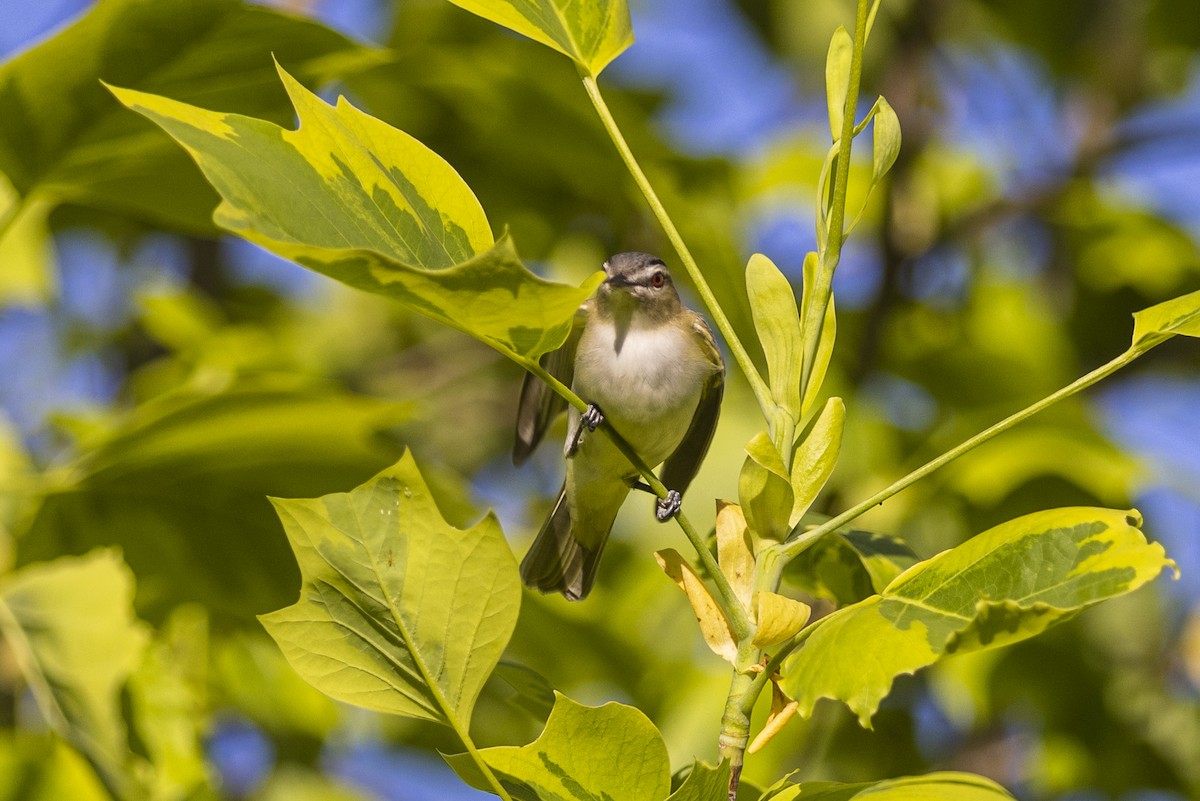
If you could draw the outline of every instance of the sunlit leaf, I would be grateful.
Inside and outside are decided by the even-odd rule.
[[[793,420],[799,420],[801,415],[800,392],[801,371],[803,351],[799,315],[794,294],[789,281],[769,258],[757,253],[751,256],[746,269],[746,285],[756,330],[766,356],[771,393],[776,404],[786,410]]]
[[[124,777],[129,753],[126,728],[120,710],[120,690],[139,663],[148,638],[146,628],[132,615],[133,576],[115,551],[100,550],[83,557],[62,557],[51,562],[32,565],[14,573],[0,583],[0,632],[47,723],[106,773],[107,780],[120,785],[128,782]]]
[[[795,494],[789,523],[792,527],[802,518],[830,477],[836,464],[840,450],[845,408],[841,398],[833,397],[828,400],[820,413],[814,417],[797,438],[791,473],[791,485]]]
[[[114,801],[83,756],[56,736],[45,732],[34,734],[9,728],[0,735],[0,801]]]
[[[327,105],[280,68],[279,72],[298,114],[301,126],[293,132],[263,120],[209,111],[155,95],[113,88],[123,103],[156,122],[188,150],[223,198],[213,217],[219,225],[288,259],[357,288],[393,298],[416,311],[476,337],[508,355],[532,359],[560,345],[569,331],[574,312],[603,279],[599,273],[579,288],[547,282],[524,269],[507,235],[494,244],[488,223],[475,196],[449,164],[412,137],[356,109],[343,98],[334,106]]]
[[[836,141],[841,137],[844,120],[844,111],[849,85],[853,46],[852,38],[843,26],[839,26],[833,34],[827,56],[825,76],[828,114],[832,140]]]
[[[882,179],[895,163],[901,148],[901,130],[897,115],[885,98],[881,97],[877,101],[875,114],[873,118],[873,146],[871,186],[874,187]]]
[[[966,801],[1010,801],[1013,797],[999,785],[984,777],[958,772],[936,772],[928,775],[896,778],[873,783],[846,784],[833,782],[805,782],[801,784],[787,783],[783,786],[774,788],[762,797],[761,801],[859,801]]]
[[[668,797],[667,801],[727,801],[730,772],[730,766],[727,761],[715,766],[696,760],[687,776],[677,790]]]
[[[520,584],[515,560],[493,514],[465,532],[445,524],[411,455],[406,453],[400,462],[354,490],[315,499],[274,500],[302,573],[301,599],[295,604],[259,618],[297,672],[314,686],[338,700],[374,710],[466,726],[479,693],[512,634],[520,603]]]
[[[597,707],[583,706],[558,693],[554,708],[540,737],[526,746],[505,746],[481,749],[480,755],[515,801],[660,801],[668,796],[670,788],[667,750],[660,734],[648,718],[638,709],[614,702]],[[466,753],[445,758],[463,780],[480,790],[490,789],[480,770]]]
[[[54,205],[46,200],[33,198],[23,203],[5,177],[0,173],[0,266],[0,308],[7,306],[34,306],[42,304],[53,294],[56,282],[53,268],[54,256],[47,218]]]
[[[798,704],[783,693],[776,679],[772,678],[771,682],[772,694],[771,708],[767,719],[762,728],[749,745],[747,752],[753,754],[759,751],[780,733],[797,711]]]
[[[752,532],[759,536],[782,541],[787,535],[790,529],[788,522],[793,503],[793,494],[787,470],[778,451],[767,434],[761,431],[745,447],[747,455],[739,476],[739,498],[742,511]]]
[[[693,568],[673,548],[656,552],[655,557],[662,569],[686,594],[699,624],[704,641],[714,653],[732,663],[737,657],[737,644],[729,622],[725,615]]]
[[[99,0],[71,25],[0,66],[0,89],[5,111],[0,116],[0,167],[23,197],[33,195],[126,213],[198,233],[212,232],[211,213],[217,198],[182,152],[144,123],[123,110],[102,87],[100,80],[284,122],[293,116],[284,93],[277,87],[269,54],[307,81],[321,81],[380,62],[382,57],[320,24],[235,0]]]
[[[798,633],[808,621],[812,612],[811,607],[801,602],[773,592],[759,591],[754,595],[756,630],[753,643],[760,648],[766,648],[784,641]]]
[[[894,580],[883,592],[826,617],[801,650],[784,663],[782,688],[799,702],[801,714],[809,715],[821,697],[845,701],[865,727],[897,676],[914,672],[948,655],[1004,645],[1030,637],[1098,602],[1134,590],[1173,564],[1158,543],[1146,543],[1137,513],[1080,507],[1037,512],[995,527],[953,549],[912,567]]]
[[[608,63],[633,43],[633,34],[626,0],[590,0],[586,2],[571,0],[451,0],[455,5],[540,42],[568,56],[591,75],[598,76]]]
[[[899,574],[920,560],[903,540],[882,534],[856,530],[833,532],[787,565],[784,578],[793,586],[817,597],[826,598],[844,606],[860,601],[869,596],[883,591]]]
[[[1133,341],[1134,345],[1151,346],[1170,337],[1177,335],[1200,337],[1200,290],[1164,302],[1135,313]]]
[[[753,594],[755,561],[752,541],[746,520],[739,505],[718,499],[715,526],[719,567],[726,577],[736,596],[746,608],[750,608]]]
[[[832,356],[836,335],[836,314],[834,297],[830,295],[822,323],[816,357],[802,400],[802,416],[807,415],[819,396]],[[810,301],[810,294],[815,283],[817,270],[819,266],[817,253],[810,252],[806,256],[803,266],[804,289],[802,297],[801,316],[802,329],[807,331],[809,326],[805,317]]]

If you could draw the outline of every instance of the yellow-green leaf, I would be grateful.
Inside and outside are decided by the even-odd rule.
[[[899,801],[1012,801],[1012,796],[998,784],[981,776],[957,772],[936,772],[922,776],[901,777],[878,782],[846,783],[812,781],[799,784],[781,782],[761,797],[759,801]]]
[[[297,672],[314,686],[338,700],[373,710],[449,723],[466,730],[477,697],[515,628],[521,596],[517,566],[498,523],[491,513],[469,530],[458,530],[445,523],[411,455],[406,453],[400,462],[354,490],[313,499],[273,500],[303,575],[299,602],[259,618]]]
[[[1141,344],[1152,345],[1176,335],[1200,337],[1200,290],[1164,302],[1135,313],[1133,340],[1135,346]]]
[[[770,591],[760,591],[755,594],[755,617],[757,626],[753,642],[757,647],[764,648],[783,642],[798,633],[810,619],[812,610],[807,604]]]
[[[755,327],[766,356],[770,388],[775,403],[786,410],[794,421],[799,420],[801,415],[800,391],[803,351],[799,315],[794,294],[789,281],[771,260],[762,254],[753,254],[746,267],[746,285]]]
[[[626,0],[494,0],[451,0],[455,5],[544,44],[570,57],[590,75],[597,76],[608,63],[633,43],[633,33]]]
[[[820,697],[846,702],[865,727],[899,675],[911,673],[951,654],[1000,646],[1028,638],[1098,602],[1135,590],[1173,564],[1158,543],[1148,543],[1139,528],[1140,516],[1135,512],[1079,507],[1037,512],[995,527],[902,573],[880,594],[841,609],[824,619],[804,647],[784,663],[782,687],[799,702],[799,713],[809,715]]]
[[[836,335],[836,317],[834,296],[830,295],[821,328],[816,356],[802,400],[802,416],[807,415],[819,396],[832,356]],[[817,270],[819,265],[817,253],[811,252],[806,255],[803,267],[804,285],[801,321],[802,329],[807,331],[809,326],[804,314],[808,309],[812,288],[815,284]]]
[[[791,480],[794,496],[789,526],[795,526],[809,508],[832,474],[840,451],[845,409],[844,403],[840,397],[831,397],[819,414],[813,418],[798,437],[793,457]]]
[[[782,541],[790,531],[789,518],[793,506],[794,496],[787,470],[778,451],[767,434],[761,431],[746,446],[747,457],[739,474],[739,498],[742,511],[751,530],[757,536]]]
[[[699,624],[702,635],[707,645],[714,653],[732,663],[737,657],[737,644],[728,620],[725,615],[693,568],[673,549],[666,549],[655,553],[656,559],[666,575],[680,587],[686,594]]]
[[[873,120],[873,148],[871,186],[873,188],[893,166],[899,153],[901,145],[901,130],[897,115],[885,98],[879,96]]]
[[[335,107],[327,104],[279,68],[279,73],[295,107],[301,125],[293,132],[259,119],[209,111],[158,96],[117,88],[112,90],[126,105],[153,120],[187,149],[223,199],[213,216],[219,225],[286,258],[357,288],[394,298],[416,311],[476,337],[519,361],[532,360],[563,342],[576,310],[603,279],[599,273],[578,289],[542,280],[525,269],[507,235],[494,244],[488,223],[475,196],[450,165],[412,137],[356,109],[342,98]]]
[[[744,514],[738,505],[724,500],[718,500],[715,524],[719,566],[740,602],[749,610],[752,602],[754,582],[755,560],[752,540]]]
[[[832,140],[836,141],[841,137],[844,120],[844,109],[848,91],[853,49],[852,38],[843,26],[839,26],[833,34],[827,55],[826,68],[826,88],[828,113]]]

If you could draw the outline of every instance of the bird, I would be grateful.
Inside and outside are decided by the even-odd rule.
[[[582,600],[592,590],[601,556],[618,512],[631,488],[650,489],[639,481],[639,473],[605,433],[592,433],[605,420],[652,469],[662,463],[661,480],[670,492],[655,507],[659,522],[668,520],[678,512],[683,493],[697,473],[715,432],[724,388],[724,360],[705,318],[683,304],[665,262],[647,253],[629,252],[613,255],[602,265],[606,277],[595,294],[579,307],[564,345],[540,357],[540,365],[588,404],[585,412],[570,408],[564,453],[567,473],[557,499],[519,568],[524,584],[545,594],[557,592],[569,600]],[[530,456],[557,415],[568,406],[565,400],[531,372],[525,374],[518,405],[513,461],[518,467]]]

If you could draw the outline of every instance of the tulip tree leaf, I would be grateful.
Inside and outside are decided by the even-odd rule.
[[[737,643],[727,617],[693,569],[674,548],[655,552],[655,558],[666,575],[686,594],[695,614],[705,642],[714,653],[733,664],[737,654]]]
[[[831,397],[824,407],[797,438],[791,473],[791,484],[795,494],[789,523],[792,527],[802,518],[830,477],[836,464],[840,450],[845,409],[844,403],[840,397]]]
[[[1164,302],[1135,313],[1133,341],[1135,346],[1142,344],[1151,346],[1177,334],[1200,338],[1200,290]]]
[[[742,511],[752,532],[759,536],[781,541],[786,537],[790,529],[788,521],[793,504],[793,492],[787,470],[778,451],[767,434],[761,431],[746,446],[747,457],[739,475],[739,497]]]
[[[493,514],[466,531],[445,524],[410,453],[397,463],[354,490],[318,498],[274,501],[303,576],[299,602],[259,618],[294,668],[306,681],[335,699],[373,710],[437,721],[465,730],[476,700],[515,628],[520,601],[520,584],[515,560]]]
[[[786,566],[785,577],[790,584],[817,597],[826,598],[844,606],[860,601],[869,596],[881,592],[902,572],[920,560],[903,540],[882,534],[858,530],[846,530],[835,532],[823,538]]]
[[[223,199],[213,217],[219,225],[288,259],[354,287],[393,298],[416,311],[476,337],[517,360],[532,360],[564,341],[577,309],[603,279],[599,273],[577,289],[535,277],[522,265],[508,236],[494,243],[485,215],[473,193],[450,165],[412,137],[356,109],[343,98],[334,106],[325,103],[280,68],[279,73],[301,121],[295,132],[258,119],[209,111],[155,95],[113,88],[120,100],[160,125],[190,153]]]
[[[846,97],[848,93],[853,49],[852,38],[843,26],[839,26],[834,32],[827,55],[826,68],[826,86],[828,114],[832,139],[835,143],[842,135]]]
[[[754,324],[767,359],[769,383],[774,402],[787,411],[793,420],[799,420],[801,415],[800,390],[802,357],[803,349],[799,315],[794,294],[789,281],[772,261],[761,254],[753,254],[746,267],[746,283]]]
[[[590,0],[586,3],[575,0],[451,0],[455,5],[555,49],[571,58],[590,75],[596,76],[618,55],[633,43],[633,32],[626,0]]]
[[[382,56],[317,23],[234,0],[99,0],[67,27],[0,65],[0,89],[5,111],[0,116],[0,167],[22,197],[33,195],[132,214],[192,232],[212,233],[211,211],[217,199],[185,154],[115,102],[101,81],[205,103],[280,122],[293,118],[286,96],[275,83],[270,54],[306,80],[322,81],[381,62]]]
[[[140,661],[149,636],[145,626],[134,617],[132,607],[134,581],[131,573],[114,550],[98,550],[82,557],[62,557],[51,562],[28,566],[8,576],[0,587],[0,632],[43,715],[51,727],[80,750],[112,781],[122,785],[129,753],[126,728],[121,713],[120,691]]]
[[[728,797],[728,789],[730,774],[730,766],[727,760],[714,767],[702,761],[696,761],[681,785],[668,797],[667,801],[726,801]]]
[[[786,782],[763,795],[760,801],[849,801],[1010,801],[1013,797],[997,783],[980,776],[957,772],[937,772],[922,776],[903,777],[872,783],[805,782],[801,784]]]
[[[1173,565],[1158,543],[1148,543],[1139,528],[1140,516],[1135,512],[1079,507],[1033,513],[998,526],[903,572],[884,591],[826,617],[801,650],[784,663],[783,691],[799,702],[799,711],[808,716],[819,697],[844,701],[866,726],[898,675],[912,673],[949,655],[1000,646],[1028,638],[1098,602],[1130,592]]]
[[[821,327],[816,357],[802,400],[802,416],[807,414],[814,404],[820,393],[832,356],[836,335],[836,314],[834,297],[830,295]],[[817,253],[811,252],[806,255],[803,268],[804,291],[802,295],[802,310],[807,311],[810,303],[810,288],[815,286],[817,272],[819,265]],[[802,313],[801,320],[802,329],[807,331],[808,324]]]
[[[543,731],[536,740],[524,746],[505,746],[480,749],[480,755],[515,801],[658,801],[666,798],[670,790],[668,753],[662,737],[648,718],[638,709],[613,702],[596,708],[582,705],[556,693],[556,702]],[[465,782],[481,790],[491,789],[479,768],[467,753],[446,757],[447,761]]]

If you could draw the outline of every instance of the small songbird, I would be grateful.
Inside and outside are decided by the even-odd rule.
[[[584,414],[570,408],[565,450],[567,475],[557,501],[520,566],[523,583],[544,593],[559,592],[571,601],[586,598],[593,584],[601,554],[620,507],[631,488],[640,485],[638,472],[605,434],[591,434],[603,420],[622,436],[651,468],[665,462],[660,478],[670,493],[658,502],[656,517],[663,522],[678,512],[681,496],[698,471],[716,427],[724,385],[724,363],[712,333],[703,318],[683,305],[663,261],[644,253],[623,253],[612,256],[603,266],[606,276],[596,295],[580,306],[571,334],[562,347],[541,357],[542,366],[589,404]],[[530,455],[557,414],[567,407],[564,400],[535,376],[526,374],[519,401],[513,461],[519,465]]]

